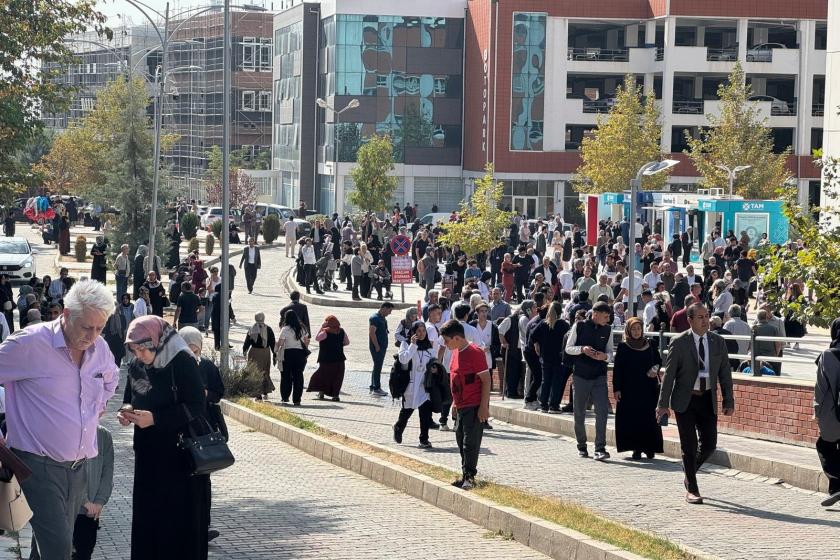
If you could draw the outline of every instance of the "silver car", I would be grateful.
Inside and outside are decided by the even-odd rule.
[[[32,248],[27,239],[23,237],[2,237],[0,240],[0,275],[5,275],[13,282],[27,282],[32,278],[36,276],[36,268],[34,256],[38,252]]]

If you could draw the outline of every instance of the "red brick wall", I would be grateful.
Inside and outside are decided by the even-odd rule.
[[[828,2],[824,0],[704,0],[671,0],[670,7],[670,15],[687,16],[743,17],[758,18],[826,19]]]
[[[469,0],[465,29],[464,119],[464,149],[463,164],[465,168],[479,171],[483,170],[491,150],[490,138],[492,138],[492,77],[494,56],[490,51],[492,35],[490,27],[491,23],[490,12],[491,4],[490,0]],[[484,102],[488,104],[486,111],[488,121],[487,126],[486,152],[482,149],[483,119],[485,115]],[[485,83],[483,52],[488,49],[487,100],[483,100]],[[509,53],[505,65],[500,59],[499,68],[509,68]]]

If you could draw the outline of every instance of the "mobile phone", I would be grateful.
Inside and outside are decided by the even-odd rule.
[[[133,413],[134,410],[132,405],[130,404],[123,404],[118,410],[118,412],[128,412]]]
[[[669,425],[669,415],[667,414],[662,414],[659,418],[659,425],[663,427],[665,427]]]

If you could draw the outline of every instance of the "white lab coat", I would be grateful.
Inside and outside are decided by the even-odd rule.
[[[401,364],[406,365],[411,361],[410,382],[403,395],[403,408],[410,409],[416,409],[430,399],[429,395],[424,386],[424,381],[426,370],[426,366],[432,357],[432,349],[422,350],[418,350],[417,345],[412,343],[412,345],[402,341],[399,354],[399,360]]]

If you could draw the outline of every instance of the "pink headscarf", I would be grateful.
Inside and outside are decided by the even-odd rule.
[[[170,324],[160,317],[153,315],[146,315],[133,320],[127,329],[125,345],[135,344],[146,348],[155,352],[155,358],[152,366],[159,369],[166,367],[175,356],[182,351],[186,351],[190,356],[194,356],[185,341]]]

